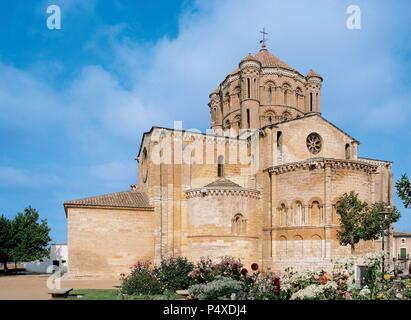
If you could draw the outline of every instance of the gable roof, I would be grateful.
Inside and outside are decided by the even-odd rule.
[[[323,117],[318,113],[309,113],[311,114],[307,114],[302,117],[292,119],[284,121],[277,123],[275,123],[275,126],[279,126],[283,124],[295,121],[299,121],[304,120],[307,118],[316,116],[317,117],[318,117],[333,127],[340,132],[348,137],[354,141],[358,143],[361,143],[356,139],[340,128],[335,125],[334,124]]]
[[[125,208],[154,209],[149,203],[148,197],[145,193],[133,190],[128,191],[107,194],[91,197],[74,200],[66,201],[63,205],[67,214],[67,208],[74,207],[102,207]]]

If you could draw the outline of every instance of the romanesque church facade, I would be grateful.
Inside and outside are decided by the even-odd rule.
[[[372,203],[377,201],[392,202],[393,183],[391,162],[360,157],[358,151],[360,142],[321,116],[321,97],[322,77],[311,69],[305,76],[270,53],[263,42],[262,48],[254,55],[248,54],[210,95],[211,132],[203,133],[156,127],[144,134],[138,154],[138,183],[126,191],[66,202],[64,206],[68,222],[69,274],[76,277],[117,277],[138,260],[151,260],[157,263],[164,257],[183,256],[195,261],[203,257],[233,256],[239,258],[247,265],[256,262],[265,270],[280,271],[288,267],[298,269],[329,267],[333,258],[350,255],[350,248],[340,246],[336,237],[339,224],[336,206],[340,196],[354,190],[362,200]],[[361,243],[357,249],[359,253],[373,250],[373,243]]]

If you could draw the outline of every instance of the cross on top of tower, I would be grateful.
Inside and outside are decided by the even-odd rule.
[[[264,27],[262,31],[259,32],[263,35],[262,41],[261,39],[260,41],[261,47],[262,49],[266,49],[266,43],[268,39],[267,40],[266,35],[268,35],[268,34],[265,30],[265,29]]]

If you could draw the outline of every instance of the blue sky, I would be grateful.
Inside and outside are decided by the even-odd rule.
[[[304,74],[312,67],[323,76],[322,111],[325,117],[361,141],[360,155],[394,161],[395,179],[407,171],[411,176],[411,83],[409,75],[411,68],[411,2],[405,1],[257,1],[235,0],[179,1],[89,0],[17,1],[5,0],[1,2],[0,19],[0,213],[10,216],[30,205],[38,209],[42,217],[47,219],[52,228],[52,239],[57,242],[66,242],[66,221],[62,204],[65,200],[128,189],[129,185],[136,183],[136,157],[142,133],[154,125],[172,126],[174,120],[182,120],[185,128],[207,129],[209,124],[208,95],[248,52],[258,51],[259,30],[264,26],[269,33],[269,50]],[[46,26],[46,9],[52,3],[62,7],[62,30],[49,31]],[[347,30],[346,25],[346,10],[349,4],[359,4],[362,15],[362,30]],[[396,228],[411,232],[411,210],[405,210],[397,199],[396,203],[403,216]]]

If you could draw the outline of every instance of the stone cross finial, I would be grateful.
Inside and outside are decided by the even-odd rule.
[[[263,39],[261,40],[260,41],[261,47],[262,49],[266,49],[266,43],[268,39],[267,40],[266,35],[269,35],[267,34],[269,33],[265,32],[265,28],[264,27],[262,31],[259,32],[263,35]]]

